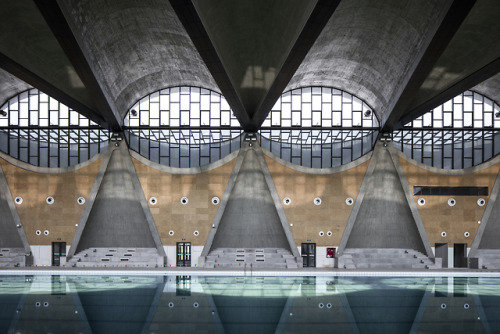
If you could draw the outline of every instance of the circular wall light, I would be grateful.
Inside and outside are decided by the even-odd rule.
[[[156,205],[157,203],[157,199],[156,197],[152,197],[149,199],[149,203],[152,205]]]
[[[168,306],[169,308],[173,308],[174,307],[174,303],[173,302],[169,302]]]
[[[325,306],[329,309],[331,309],[332,308],[332,304],[330,303],[329,303]]]
[[[464,309],[469,309],[470,307],[471,306],[467,303],[464,304]]]
[[[314,204],[318,206],[322,204],[322,202],[321,198],[317,197],[314,199]]]
[[[198,308],[199,307],[199,303],[198,302],[194,302],[193,305],[194,308]]]
[[[327,234],[327,236],[331,237],[333,234],[331,231],[328,231]]]
[[[15,202],[18,206],[19,205],[23,203],[23,198],[18,196],[18,197],[15,198]]]
[[[421,206],[425,205],[425,199],[423,198],[419,198],[418,200],[418,204]]]
[[[322,231],[320,231],[319,234],[319,236],[323,237],[324,236],[324,232]]]
[[[444,237],[446,237],[447,233],[446,235],[446,232],[442,231],[444,232],[441,232],[441,236]]]
[[[196,236],[200,235],[199,234],[199,231],[197,230],[195,230],[193,234]]]
[[[36,307],[40,307],[41,305],[41,303],[40,302],[36,302],[35,305]]]
[[[44,230],[44,235],[47,236],[50,234],[49,230]]]
[[[480,197],[477,201],[477,204],[482,207],[483,206],[484,206],[486,202],[485,203],[485,199],[481,198]]]
[[[37,235],[41,235],[41,230],[36,230],[35,234]]]
[[[217,197],[212,197],[211,201],[213,205],[218,205],[220,203],[220,199]]]
[[[169,231],[169,236],[173,236],[174,235],[174,231],[172,230]]]
[[[180,201],[182,203],[180,204],[187,205],[189,201],[187,197],[182,197]]]
[[[320,309],[324,308],[324,304],[323,303],[319,303],[318,306]]]
[[[347,205],[351,205],[355,202],[354,201],[351,197],[348,197],[345,201],[345,202]]]
[[[288,205],[292,204],[291,203],[291,199],[289,197],[285,197],[283,200],[283,204]]]
[[[51,196],[50,196],[46,198],[46,203],[50,205],[52,205],[54,202],[54,198]]]
[[[444,303],[441,304],[441,309],[446,309],[447,305]]]
[[[43,306],[46,307],[50,306],[49,305],[49,302],[44,302]]]
[[[79,197],[77,198],[77,202],[79,205],[83,205],[85,202],[85,198],[83,197]]]
[[[470,233],[469,232],[465,232],[464,235],[467,239],[470,235]]]
[[[448,205],[452,207],[453,206],[455,206],[456,202],[454,198],[450,198],[448,201]]]

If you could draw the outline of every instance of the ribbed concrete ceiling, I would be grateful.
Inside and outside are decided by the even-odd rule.
[[[42,0],[5,0],[0,3],[0,67],[11,74],[0,72],[0,104],[30,85],[42,90],[103,124],[117,130],[129,107],[142,97],[161,88],[182,85],[200,86],[220,92],[232,91],[234,96],[228,100],[240,119],[246,119],[249,125],[244,128],[255,130],[282,90],[315,85],[336,87],[358,96],[370,104],[379,118],[391,127],[441,103],[448,96],[472,88],[492,98],[499,104],[499,78],[494,76],[500,71],[500,19],[500,2],[495,0],[469,0],[466,7],[461,0],[386,0],[382,1],[362,0],[325,1],[321,0],[279,0],[275,1],[257,0],[143,0],[91,0],[46,2]],[[323,19],[317,12],[329,5],[329,11]],[[464,16],[454,22],[447,19],[457,13]],[[225,81],[217,77],[218,70],[229,78]],[[209,48],[214,50],[208,59],[204,52]],[[216,70],[208,61],[218,63]],[[186,4],[194,9],[180,8]]]
[[[86,0],[76,2],[71,0],[60,0],[59,4],[76,38],[84,50],[88,61],[105,94],[111,98],[122,119],[128,110],[137,100],[150,93],[169,86],[186,85],[199,86],[217,91],[218,88],[175,14],[168,1],[156,0],[122,0],[118,1]]]
[[[404,82],[411,64],[416,61],[420,50],[428,44],[428,37],[432,36],[449,6],[450,1],[427,0],[423,1],[406,1],[394,0],[382,1],[360,0],[342,1],[323,31],[290,82],[286,90],[311,85],[336,87],[358,96],[364,100],[373,108],[379,119],[382,119],[388,105]]]

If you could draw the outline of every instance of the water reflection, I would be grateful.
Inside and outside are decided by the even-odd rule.
[[[500,278],[455,278],[325,277],[264,277],[128,276],[0,276],[0,333],[206,333],[429,333],[500,333]]]

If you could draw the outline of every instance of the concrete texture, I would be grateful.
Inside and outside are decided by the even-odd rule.
[[[373,172],[368,173],[364,181],[367,185],[359,191],[364,193],[364,197],[361,202],[357,213],[353,210],[352,215],[356,215],[350,234],[344,233],[343,239],[347,237],[346,248],[404,248],[413,249],[425,253],[426,251],[407,201],[405,193],[396,169],[390,155],[388,147],[383,147],[379,142],[372,156]]]
[[[79,1],[59,0],[59,4],[96,77],[105,95],[115,106],[122,119],[133,104],[145,95],[166,87],[182,85],[201,86],[215,91],[219,91],[209,72],[175,14],[168,1],[155,0],[137,1],[132,0],[103,2],[94,0]]]
[[[156,248],[155,244],[136,190],[126,162],[130,157],[124,143],[122,143],[121,147],[113,151],[86,223],[80,239],[76,247],[76,252],[93,247],[133,247]]]
[[[1,69],[0,70],[0,107],[11,98],[16,95],[22,92],[31,88],[31,86],[7,72]]]
[[[491,99],[496,103],[500,105],[500,74],[498,74],[483,82],[482,83],[471,88],[472,91],[475,91]]]
[[[222,248],[282,248],[290,250],[289,245],[270,192],[258,160],[257,154],[254,149],[249,149],[246,153],[224,212],[212,244],[211,249]]]
[[[22,226],[14,206],[12,198],[3,172],[0,165],[0,218],[0,234],[2,237],[0,240],[0,248],[26,248],[29,250],[29,246],[26,240],[26,237],[22,228],[17,229],[16,224]],[[20,229],[24,237],[24,243],[19,232]]]
[[[408,74],[408,69],[414,61],[419,61],[415,57],[422,48],[426,46],[423,42],[435,32],[451,1],[423,1],[403,2],[396,0],[384,1],[356,0],[341,2],[325,28],[292,78],[285,91],[310,85],[336,87],[355,95],[365,101],[373,108],[379,119],[385,119],[384,114],[389,104],[400,92],[401,85]]]
[[[481,224],[483,225],[479,227],[479,229],[471,251],[473,253],[469,256],[474,256],[474,252],[478,249],[500,249],[500,223],[498,219],[500,216],[500,202],[498,198],[500,191],[500,172],[491,193]]]

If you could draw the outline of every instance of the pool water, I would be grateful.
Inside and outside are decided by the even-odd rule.
[[[415,278],[395,277],[215,277],[190,276],[0,276],[0,333],[150,333],[371,333],[500,333],[500,278],[424,277]]]

